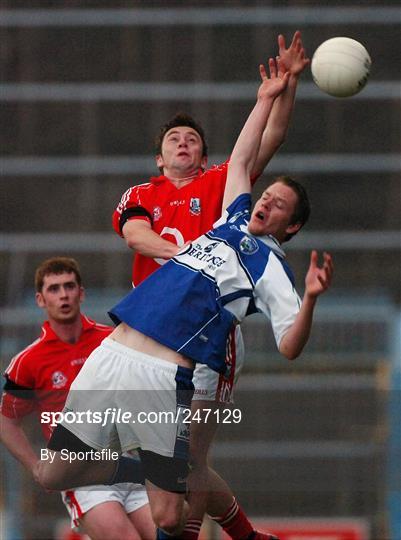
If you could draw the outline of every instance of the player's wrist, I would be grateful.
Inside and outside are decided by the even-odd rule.
[[[166,247],[165,254],[164,252],[163,258],[168,259],[173,258],[176,254],[177,256],[178,252],[183,248],[173,243],[169,242],[167,246]]]
[[[288,84],[289,85],[297,84],[302,72],[303,71],[292,72],[290,69],[290,72]]]
[[[257,102],[262,103],[269,103],[273,101],[275,97],[275,95],[271,95],[270,93],[264,92],[260,94],[258,94],[257,98]]]
[[[314,307],[315,304],[319,295],[319,293],[310,291],[311,290],[306,289],[305,292],[303,301],[304,305],[307,302],[310,307]]]

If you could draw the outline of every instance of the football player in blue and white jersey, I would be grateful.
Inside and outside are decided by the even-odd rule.
[[[110,316],[119,326],[90,356],[73,385],[66,403],[66,410],[70,415],[81,414],[79,423],[65,422],[57,427],[48,447],[54,451],[53,461],[38,464],[38,476],[42,484],[51,489],[64,489],[83,484],[83,477],[92,463],[71,463],[60,459],[61,449],[113,448],[122,451],[138,448],[144,470],[153,519],[158,527],[158,538],[178,538],[185,525],[189,509],[185,499],[185,479],[188,472],[188,426],[179,413],[174,423],[115,422],[102,426],[82,421],[82,414],[89,408],[104,413],[111,409],[140,413],[180,412],[189,410],[193,388],[192,373],[196,363],[206,364],[217,372],[225,370],[225,348],[228,334],[233,324],[238,324],[249,314],[260,311],[270,319],[279,351],[288,359],[294,359],[300,354],[309,337],[316,300],[330,285],[333,269],[331,257],[325,253],[322,267],[318,266],[318,254],[313,250],[305,282],[305,292],[302,302],[297,294],[280,244],[298,232],[308,217],[309,207],[304,189],[293,181],[282,176],[267,188],[251,213],[250,174],[257,155],[263,131],[274,100],[286,86],[289,76],[276,69],[274,60],[269,60],[270,78],[265,74],[258,92],[257,101],[236,143],[230,161],[222,217],[211,231],[187,245],[173,258],[136,288],[110,311]],[[109,477],[115,463],[104,463],[98,469],[97,482],[103,482],[102,474]],[[106,392],[118,386],[122,392]]]

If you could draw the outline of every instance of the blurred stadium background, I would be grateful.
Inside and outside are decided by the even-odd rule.
[[[288,41],[299,27],[309,56],[325,38],[344,35],[362,41],[373,59],[371,78],[366,88],[356,97],[340,100],[322,94],[313,84],[309,69],[303,76],[287,141],[266,172],[266,180],[279,173],[292,174],[304,183],[310,194],[314,212],[305,231],[287,246],[288,258],[296,273],[300,292],[311,247],[332,251],[336,267],[335,285],[318,307],[313,337],[303,356],[291,366],[278,357],[265,322],[255,317],[244,326],[248,362],[237,393],[236,407],[241,408],[244,420],[238,425],[222,426],[212,455],[215,465],[230,481],[249,515],[285,524],[319,518],[320,523],[358,523],[365,530],[358,536],[335,535],[336,540],[399,540],[401,536],[401,318],[400,223],[401,219],[400,138],[401,12],[398,1],[332,2],[325,4],[301,0],[263,1],[156,1],[2,0],[0,13],[1,57],[1,202],[0,269],[1,365],[3,370],[13,355],[36,337],[42,317],[33,300],[33,271],[44,257],[67,254],[79,259],[88,291],[84,312],[104,322],[106,309],[129,288],[131,259],[123,241],[111,232],[110,216],[123,191],[157,173],[153,158],[153,140],[159,126],[179,109],[190,112],[204,124],[211,152],[209,164],[225,160],[252,105],[258,83],[258,64],[276,53],[277,34],[283,33]],[[57,494],[45,494],[1,447],[1,539],[56,539],[55,527],[67,515]]]

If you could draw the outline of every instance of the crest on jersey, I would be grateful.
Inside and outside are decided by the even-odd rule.
[[[201,212],[201,205],[200,198],[192,197],[190,200],[190,213],[193,215],[199,215]]]
[[[241,252],[247,255],[251,255],[257,252],[259,248],[257,241],[253,238],[246,235],[240,240],[239,244],[239,248]]]
[[[52,374],[52,383],[54,388],[60,388],[64,387],[68,380],[66,376],[60,371],[57,371]]]
[[[162,214],[161,208],[159,206],[155,206],[153,210],[153,219],[154,221],[158,221],[161,218]]]

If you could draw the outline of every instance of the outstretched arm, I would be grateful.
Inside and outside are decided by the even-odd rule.
[[[306,56],[305,50],[303,46],[300,31],[296,31],[288,48],[286,48],[285,38],[281,33],[278,37],[279,55],[279,69],[290,72],[289,80],[286,88],[275,101],[264,131],[258,155],[252,170],[252,176],[257,176],[261,174],[275,153],[284,141],[287,133],[295,100],[297,86],[300,75],[310,61]],[[264,68],[261,64],[260,71],[263,80]]]
[[[227,180],[225,190],[223,202],[223,211],[240,193],[249,193],[251,188],[250,177],[258,154],[262,136],[264,130],[275,99],[285,88],[288,82],[289,74],[277,69],[274,60],[269,59],[270,79],[268,78],[265,68],[261,73],[262,79],[262,83],[259,88],[256,103],[243,127],[232,152],[228,168]]]
[[[333,262],[330,254],[324,252],[324,259],[322,268],[318,266],[318,255],[316,251],[312,251],[311,255],[310,264],[305,280],[305,292],[300,310],[293,324],[281,340],[279,349],[282,354],[290,360],[294,359],[301,353],[309,338],[312,324],[313,314],[316,303],[318,297],[327,290],[331,283],[333,272]]]

